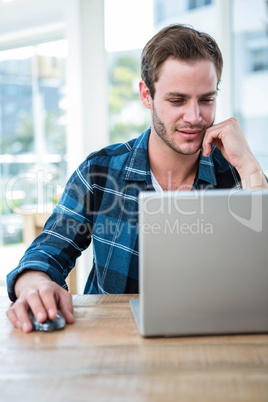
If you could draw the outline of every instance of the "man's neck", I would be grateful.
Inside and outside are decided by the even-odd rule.
[[[148,152],[149,156],[150,167],[156,179],[164,191],[173,191],[178,190],[183,191],[187,191],[191,189],[198,169],[200,152],[198,152],[192,155],[185,155],[178,153],[167,147],[158,147],[151,141],[149,136]]]

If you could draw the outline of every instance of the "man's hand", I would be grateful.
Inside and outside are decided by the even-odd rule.
[[[54,319],[59,309],[64,316],[66,321],[69,324],[74,322],[72,299],[71,294],[51,280],[49,276],[42,272],[36,271],[27,271],[18,278],[15,285],[15,292],[18,299],[6,312],[8,318],[16,328],[20,328],[26,333],[32,331],[32,325],[28,315],[29,308],[33,313],[39,322],[44,322],[47,318]]]
[[[205,157],[209,156],[212,144],[219,148],[222,154],[228,162],[234,166],[238,172],[241,178],[243,188],[268,188],[268,184],[262,171],[248,144],[238,121],[234,118],[231,118],[222,122],[212,126],[207,129],[203,140],[202,151]]]

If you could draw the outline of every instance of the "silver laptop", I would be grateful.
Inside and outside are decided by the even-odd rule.
[[[140,298],[129,301],[141,336],[164,336],[268,332],[268,190],[208,190],[188,192],[144,192],[140,193],[139,214],[139,266]]]

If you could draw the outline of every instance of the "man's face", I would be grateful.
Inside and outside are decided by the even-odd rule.
[[[213,63],[205,60],[195,62],[191,64],[186,63],[173,59],[168,59],[161,68],[158,81],[155,84],[155,95],[154,100],[150,99],[150,105],[152,117],[152,134],[159,143],[178,153],[186,155],[192,155],[200,150],[206,129],[212,125],[214,121],[216,108],[217,74]]]

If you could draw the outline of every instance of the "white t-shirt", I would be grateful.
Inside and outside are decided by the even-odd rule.
[[[151,174],[151,178],[153,187],[154,187],[155,191],[160,192],[164,192],[164,191],[158,182],[153,174],[153,173],[150,169]]]

